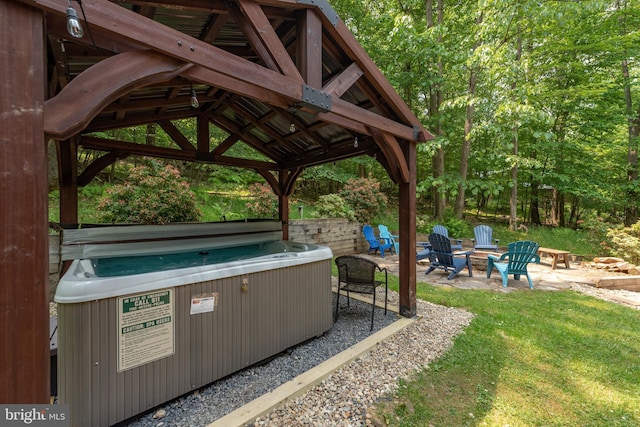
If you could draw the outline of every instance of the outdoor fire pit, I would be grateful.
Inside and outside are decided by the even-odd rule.
[[[474,269],[481,271],[487,271],[488,255],[500,256],[502,254],[497,252],[480,251],[476,251],[470,255],[471,262]]]

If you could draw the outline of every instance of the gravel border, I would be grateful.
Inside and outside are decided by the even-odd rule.
[[[391,324],[397,319],[397,315],[390,310],[385,317],[383,309],[377,307],[374,317],[374,329],[370,332],[370,321],[371,305],[352,299],[348,309],[342,297],[338,319],[333,328],[322,336],[304,343],[276,356],[266,363],[240,371],[201,389],[160,406],[142,416],[125,421],[116,425],[123,427],[204,426],[263,395],[357,343],[372,334]],[[392,302],[391,291],[389,297]]]

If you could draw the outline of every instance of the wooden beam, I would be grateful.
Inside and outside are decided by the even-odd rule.
[[[227,12],[226,6],[226,2],[222,0],[181,0],[180,5],[176,4],[175,0],[153,0],[149,1],[143,0],[114,0],[113,2],[117,4],[144,6],[150,6],[168,9],[179,10],[187,9],[207,13],[213,13],[218,14]]]
[[[302,85],[303,79],[288,53],[259,4],[254,1],[242,0],[238,0],[237,3],[244,15],[245,19],[241,20],[249,24],[249,28],[243,29],[250,40],[254,40],[254,34],[263,49],[260,49],[261,56],[268,55],[271,60],[283,74],[298,80]],[[253,35],[248,34],[253,32]]]
[[[1,1],[0,6],[0,39],[3,47],[0,51],[0,75],[4,76],[0,101],[0,212],[2,255],[0,259],[0,374],[0,403],[5,404],[48,404],[50,392],[49,383],[50,360],[49,339],[49,287],[48,268],[47,155],[43,129],[43,108],[46,84],[46,57],[44,19],[42,12],[14,1]]]
[[[58,162],[58,169],[60,192],[59,216],[61,224],[74,224],[78,223],[78,173],[77,150],[77,137],[69,140],[59,141],[56,143]]]
[[[124,154],[117,151],[113,151],[106,154],[93,161],[90,165],[86,167],[84,171],[78,176],[77,181],[78,186],[81,187],[88,185],[92,180],[96,176],[107,167],[115,163],[119,159],[128,157],[128,154]],[[74,222],[60,221],[64,223],[78,223],[77,218]]]
[[[316,11],[308,8],[297,13],[297,33],[296,37],[297,41],[297,63],[301,74],[305,82],[312,87],[318,88],[322,88],[322,47],[322,22]]]
[[[214,149],[211,153],[215,155],[221,156],[236,143],[240,138],[238,135],[233,134],[229,136]]]
[[[344,70],[323,87],[323,91],[339,98],[363,75],[363,72],[357,63],[353,63]]]
[[[215,15],[205,30],[203,35],[202,40],[207,43],[213,43],[216,38],[220,32],[224,27],[229,18],[228,14],[222,14],[218,15]]]
[[[186,64],[151,51],[134,51],[117,55],[106,59],[90,68],[75,78],[55,97],[45,102],[45,133],[53,139],[66,139],[84,129],[91,119],[97,115],[105,106],[134,88],[138,88],[154,82],[168,80],[184,70]]]
[[[400,144],[404,161],[408,166],[409,176],[408,182],[399,182],[399,204],[398,208],[400,244],[399,265],[399,310],[401,316],[412,318],[417,315],[416,284],[416,196],[417,174],[417,149],[416,144],[404,141]]]
[[[409,168],[398,142],[392,135],[382,133],[375,129],[371,131],[374,140],[387,160],[390,166],[395,168],[389,171],[391,176],[395,178],[394,181],[398,183],[402,182],[407,183],[410,177],[409,174]]]
[[[160,120],[157,122],[160,126],[172,139],[182,150],[189,151],[197,151],[195,147],[191,143],[170,121],[166,120]]]
[[[80,143],[85,148],[122,154],[145,156],[178,160],[193,161],[220,165],[233,166],[244,168],[256,169],[260,168],[270,170],[278,170],[279,166],[274,163],[256,160],[252,160],[211,154],[204,155],[194,150],[190,151],[132,143],[123,141],[111,140],[90,136],[83,136]]]
[[[197,148],[198,152],[203,153],[209,153],[210,138],[209,135],[209,121],[207,117],[202,115],[198,115],[197,120]]]
[[[198,66],[194,67],[182,73],[182,76],[221,88],[227,91],[255,99],[270,105],[274,105],[284,109],[289,108],[294,102],[292,98],[271,89],[263,87],[258,83],[242,81],[232,76],[210,69]],[[292,82],[287,82],[289,88],[295,87],[294,91],[298,92],[297,84]],[[262,78],[267,79],[275,78],[273,75],[266,75]],[[299,92],[299,96],[302,97],[302,89],[300,84]]]

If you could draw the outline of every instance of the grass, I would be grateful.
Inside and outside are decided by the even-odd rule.
[[[391,400],[377,408],[378,414],[395,426],[640,426],[640,312],[571,291],[520,291],[503,294],[494,292],[435,287],[420,283],[417,288],[417,298],[438,304],[463,308],[475,314],[474,321],[456,339],[453,347],[441,358],[409,380],[401,382],[401,388]],[[397,290],[397,277],[390,276],[391,287]]]
[[[598,254],[601,250],[598,239],[593,237],[590,233],[582,230],[574,230],[567,228],[558,228],[538,226],[529,226],[527,233],[522,230],[514,231],[509,230],[507,226],[497,225],[491,225],[494,229],[494,237],[500,239],[500,245],[505,246],[510,242],[521,240],[531,240],[539,243],[541,247],[546,247],[570,251],[572,254],[583,255],[590,258]]]

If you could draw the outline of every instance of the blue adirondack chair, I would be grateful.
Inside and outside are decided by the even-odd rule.
[[[540,258],[537,253],[539,247],[538,243],[531,241],[519,241],[508,244],[508,252],[501,255],[500,257],[491,255],[488,256],[487,273],[487,278],[491,277],[493,267],[501,274],[503,287],[507,287],[508,283],[508,275],[513,274],[515,280],[520,280],[521,275],[525,275],[528,280],[530,289],[533,289],[533,284],[528,272],[527,267],[530,262],[540,263]],[[508,262],[502,262],[507,258]]]
[[[379,238],[386,243],[391,244],[396,254],[399,254],[399,244],[395,239],[399,237],[395,235],[390,234],[388,227],[382,224],[378,224],[379,234]]]
[[[365,237],[369,245],[368,255],[373,251],[373,254],[380,250],[381,257],[384,258],[384,253],[385,249],[389,249],[392,247],[390,243],[386,243],[378,239],[375,235],[373,229],[369,224],[364,225],[362,230]]]
[[[479,225],[474,228],[474,234],[476,238],[472,239],[474,246],[474,250],[497,250],[498,248],[499,239],[492,239],[492,235],[493,231],[491,227],[486,225]]]
[[[460,253],[453,254],[449,238],[437,233],[433,233],[429,235],[429,241],[431,245],[431,255],[430,253],[431,264],[425,274],[429,274],[438,267],[450,273],[447,279],[449,280],[456,276],[460,271],[466,267],[469,273],[469,277],[472,277],[472,268],[470,256],[474,251],[467,251]]]
[[[443,235],[448,238],[449,238],[449,236],[448,231],[446,227],[438,224],[433,227],[432,232],[435,233]],[[460,239],[451,239],[456,241],[456,243],[451,245],[452,250],[462,250],[462,240]]]

